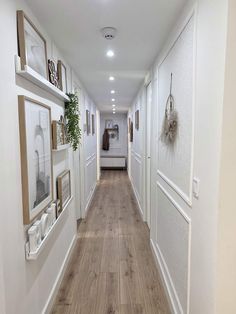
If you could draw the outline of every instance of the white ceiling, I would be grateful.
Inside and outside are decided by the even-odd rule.
[[[111,111],[111,98],[110,89],[116,89],[115,95],[117,111],[127,110],[137,93],[140,86],[147,72],[154,61],[156,56],[182,8],[187,0],[49,0],[26,0],[28,4],[39,20],[51,36],[66,58],[74,68],[85,87],[101,111]],[[105,40],[100,33],[100,29],[107,26],[112,26],[118,29],[117,37],[111,41]],[[106,52],[109,48],[115,51],[115,57],[111,59],[106,57]],[[115,81],[111,83],[108,79],[111,74],[115,77]]]

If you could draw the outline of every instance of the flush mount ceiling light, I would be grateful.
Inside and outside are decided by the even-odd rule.
[[[113,98],[110,100],[113,102],[115,102],[115,99]]]
[[[115,107],[117,105],[114,104],[111,106]]]
[[[111,90],[111,94],[115,94],[115,90]]]
[[[109,40],[111,40],[115,38],[117,33],[117,29],[113,27],[105,27],[101,29],[102,36],[106,39]]]
[[[110,76],[109,79],[110,81],[114,81],[116,79],[112,76]]]
[[[106,56],[112,58],[110,57],[114,57],[114,51],[110,50],[108,50],[106,54]]]

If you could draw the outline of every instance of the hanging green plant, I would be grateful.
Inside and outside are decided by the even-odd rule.
[[[68,96],[70,100],[69,101],[65,103],[65,117],[67,122],[66,124],[67,138],[73,149],[75,152],[78,148],[80,143],[81,137],[81,129],[79,125],[80,118],[79,103],[78,95],[76,94],[68,93],[67,96]]]

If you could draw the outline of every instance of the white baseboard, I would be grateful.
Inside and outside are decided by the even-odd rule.
[[[72,253],[76,243],[77,237],[77,235],[74,235],[70,245],[63,262],[52,289],[51,292],[42,312],[42,314],[49,314],[51,311],[57,295],[64,275],[70,259]]]
[[[144,220],[144,214],[139,200],[137,192],[133,183],[132,178],[130,178],[131,185],[136,199],[138,205],[139,211],[143,220]]]
[[[94,196],[95,192],[97,188],[98,183],[95,183],[93,188],[88,198],[86,208],[85,206],[84,217],[82,218],[85,218],[87,214],[87,212],[90,206]]]
[[[159,272],[162,280],[163,286],[165,290],[169,305],[172,313],[175,314],[183,314],[184,312],[178,298],[177,293],[176,291],[167,267],[165,263],[164,259],[160,251],[156,245],[154,243],[152,239],[150,239],[152,252]]]

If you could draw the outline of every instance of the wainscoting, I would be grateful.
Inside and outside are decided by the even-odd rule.
[[[97,166],[96,153],[95,153],[91,155],[86,159],[85,176],[85,204],[86,202],[85,209],[85,215],[91,201],[96,187],[97,177],[96,178],[97,174],[96,168]]]

